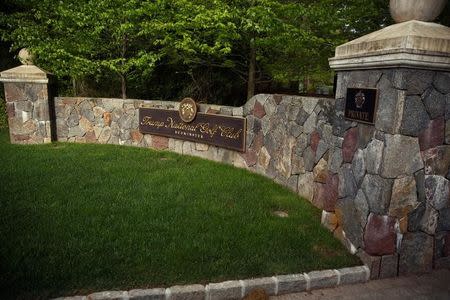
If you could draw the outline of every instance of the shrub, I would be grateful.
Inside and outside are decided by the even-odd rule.
[[[0,129],[3,129],[8,127],[7,117],[6,108],[6,104],[4,99],[0,98]]]

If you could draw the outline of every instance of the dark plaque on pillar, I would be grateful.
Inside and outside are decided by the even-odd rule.
[[[347,93],[345,107],[345,118],[354,121],[370,124],[374,124],[375,122],[376,113],[378,98],[378,90],[369,88],[348,88]]]

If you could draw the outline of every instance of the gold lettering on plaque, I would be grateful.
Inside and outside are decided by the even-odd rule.
[[[370,121],[369,117],[369,113],[365,112],[361,112],[352,110],[348,110],[348,115],[350,118],[362,120],[370,122],[368,121]]]
[[[142,121],[141,124],[142,125],[150,126],[159,128],[164,127],[164,122],[162,121],[155,121],[149,116],[145,116]]]

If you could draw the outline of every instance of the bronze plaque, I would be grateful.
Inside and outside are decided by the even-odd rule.
[[[348,88],[347,91],[345,107],[345,118],[351,120],[369,124],[374,124],[375,122],[377,106],[378,98],[378,90],[371,88]]]
[[[172,110],[149,108],[139,108],[139,129],[142,134],[150,134],[185,140],[212,145],[229,149],[245,152],[246,122],[245,118],[234,117],[219,115],[201,113],[197,113],[195,119],[189,123],[183,121],[178,111]]]
[[[179,115],[182,121],[188,123],[192,122],[195,118],[197,114],[197,105],[195,101],[191,98],[185,98],[180,102],[179,111]]]

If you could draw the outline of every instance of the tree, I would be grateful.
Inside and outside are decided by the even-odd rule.
[[[172,61],[190,62],[196,55],[219,56],[228,53],[231,45],[227,39],[230,35],[229,30],[224,24],[227,20],[227,14],[220,1],[207,1],[165,0],[149,1],[127,0],[67,0],[55,2],[50,0],[34,0],[28,1],[16,0],[14,4],[22,9],[10,15],[3,16],[9,30],[3,32],[3,38],[13,41],[13,49],[28,47],[37,57],[38,63],[59,76],[69,76],[75,79],[90,75],[112,73],[120,78],[122,97],[126,99],[126,87],[127,77],[134,73],[151,73],[157,63],[165,56],[170,56]]]

